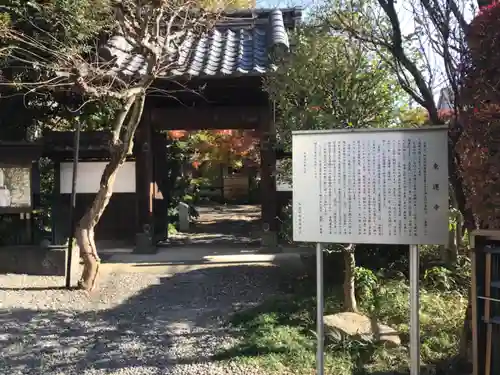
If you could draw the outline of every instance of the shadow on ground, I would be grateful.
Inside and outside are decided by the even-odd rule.
[[[260,304],[264,297],[262,291],[266,285],[276,285],[287,282],[281,273],[262,266],[233,266],[198,270],[169,277],[161,277],[158,285],[152,285],[118,305],[107,308],[105,298],[92,298],[80,291],[57,292],[59,297],[69,303],[61,304],[59,311],[58,301],[48,301],[47,304],[56,309],[39,310],[25,309],[0,309],[0,346],[2,350],[0,358],[0,367],[5,374],[33,374],[56,375],[85,374],[87,370],[103,370],[102,374],[121,369],[148,368],[147,374],[165,374],[169,368],[179,364],[195,364],[210,361],[210,356],[234,334],[221,323],[221,318],[235,311]],[[21,293],[42,293],[40,288],[32,289],[28,288],[13,293],[12,298]],[[75,311],[80,300],[86,301],[85,311]],[[96,310],[89,311],[94,305]]]

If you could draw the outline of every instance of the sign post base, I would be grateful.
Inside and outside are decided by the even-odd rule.
[[[319,242],[316,245],[316,258],[317,302],[317,358],[316,375],[324,375],[324,304],[324,291],[323,264],[323,255],[322,246]]]
[[[420,308],[419,303],[419,247],[416,245],[409,245],[410,287],[410,375],[420,375],[420,333],[419,328],[420,324],[419,319],[419,312]]]

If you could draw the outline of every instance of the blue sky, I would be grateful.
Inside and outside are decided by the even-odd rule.
[[[281,0],[257,0],[257,7],[268,8],[282,7],[301,6],[305,6],[306,1],[297,1],[293,2]]]
[[[305,10],[312,5],[313,5],[315,0],[256,0],[257,4],[257,7],[262,8],[282,8],[298,6],[302,7]]]

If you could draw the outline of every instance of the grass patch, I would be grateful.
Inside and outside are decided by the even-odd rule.
[[[297,280],[293,297],[272,299],[255,308],[238,313],[232,318],[232,325],[242,330],[241,344],[217,354],[218,360],[230,360],[263,367],[271,374],[315,374],[315,368],[315,285],[313,280]],[[405,281],[386,281],[378,284],[376,297],[371,296],[359,301],[362,311],[397,329],[400,333],[403,345],[398,348],[390,348],[353,339],[338,341],[327,340],[325,354],[325,375],[385,374],[407,373],[408,363],[408,354],[409,288]],[[445,293],[437,291],[423,290],[421,294],[421,358],[424,365],[422,374],[440,372],[440,363],[454,357],[457,353],[461,325],[467,300],[457,293]],[[333,288],[325,290],[325,314],[332,314],[341,311],[342,292]]]

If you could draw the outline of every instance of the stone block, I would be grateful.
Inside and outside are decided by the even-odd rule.
[[[190,227],[190,212],[189,205],[183,202],[178,203],[179,224],[179,231],[184,232],[188,232]]]
[[[149,233],[137,233],[136,236],[136,240],[134,249],[133,253],[144,254],[152,254],[156,253],[156,247],[153,242],[153,238],[151,234]]]
[[[340,333],[351,337],[356,336],[368,341],[382,342],[391,346],[396,347],[401,345],[401,341],[398,333],[391,327],[380,323],[373,319],[362,314],[350,312],[339,313],[325,316],[324,319],[325,333],[336,337]]]
[[[278,246],[278,236],[276,232],[270,231],[262,231],[261,236],[261,246],[269,251],[277,252],[281,252],[281,250]]]
[[[59,246],[44,246],[44,247],[32,245],[33,246],[12,246],[0,248],[0,273],[8,273],[34,275],[47,276],[66,276],[67,254],[67,246],[63,245]],[[76,247],[72,254],[72,270],[75,270],[79,265],[79,253]]]

